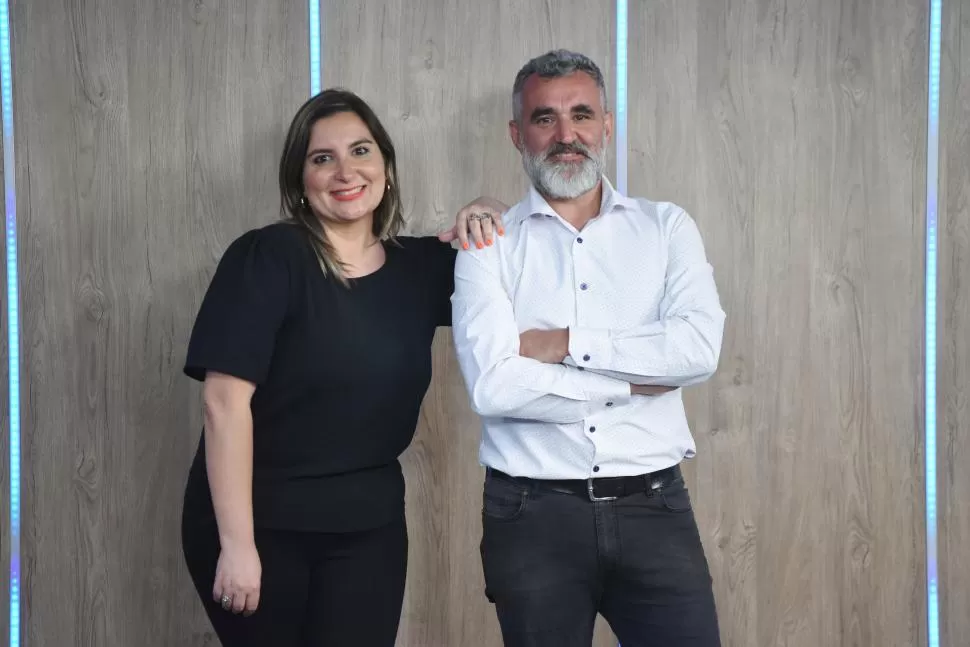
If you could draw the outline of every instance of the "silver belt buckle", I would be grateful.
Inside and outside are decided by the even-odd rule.
[[[587,482],[587,489],[589,498],[591,502],[608,501],[616,500],[619,497],[596,497],[594,493],[593,486],[593,479],[588,477]]]

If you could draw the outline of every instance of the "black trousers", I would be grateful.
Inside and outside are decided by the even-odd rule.
[[[494,603],[506,647],[590,647],[597,613],[608,621],[622,647],[719,647],[720,641],[710,573],[692,511],[690,497],[678,468],[662,479],[645,479],[642,490],[611,501],[591,501],[588,495],[555,491],[538,481],[515,479],[488,470],[484,487],[482,557],[487,596]]]
[[[258,610],[249,617],[225,611],[211,598],[220,545],[215,522],[199,523],[182,520],[183,551],[190,574],[216,634],[224,647],[393,647],[401,615],[407,565],[408,538],[404,515],[398,521],[380,528],[362,532],[329,534],[256,529],[255,539],[262,569],[260,600]]]

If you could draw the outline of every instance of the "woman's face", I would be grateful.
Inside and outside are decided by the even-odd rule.
[[[303,180],[306,198],[316,216],[328,225],[347,225],[360,221],[367,221],[368,226],[372,225],[374,211],[382,200],[387,182],[383,157],[371,133],[363,121],[354,112],[343,112],[321,119],[314,123],[306,156],[304,160]]]

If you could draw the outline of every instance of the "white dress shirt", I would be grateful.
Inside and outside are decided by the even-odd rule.
[[[516,476],[553,479],[580,479],[641,474],[669,467],[695,454],[696,448],[688,425],[679,388],[659,396],[630,395],[630,384],[656,384],[683,387],[704,381],[714,373],[719,357],[725,317],[697,227],[691,217],[677,205],[621,196],[604,177],[600,212],[580,232],[554,212],[534,188],[502,217],[506,232],[493,246],[458,254],[453,298],[453,332],[457,354],[474,411],[481,416],[483,428],[479,457],[482,464]],[[569,354],[562,364],[548,364],[519,355],[519,334],[528,329],[569,328]]]

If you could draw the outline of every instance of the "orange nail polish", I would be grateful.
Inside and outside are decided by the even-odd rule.
[[[469,249],[469,245],[466,241],[466,243],[463,243],[462,246],[464,250],[468,250]]]
[[[493,240],[489,239],[486,242],[487,247],[492,245],[492,241]]]
[[[481,242],[479,242],[475,244],[478,249],[482,249],[483,248],[483,244]]]
[[[504,236],[504,230],[503,228],[499,228],[498,232],[499,236]]]

